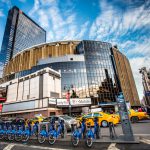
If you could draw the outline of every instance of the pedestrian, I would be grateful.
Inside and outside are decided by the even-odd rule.
[[[139,109],[138,107],[138,112],[143,112],[141,106]]]

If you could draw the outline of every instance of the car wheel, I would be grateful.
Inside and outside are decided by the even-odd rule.
[[[101,126],[104,127],[108,127],[108,122],[104,120],[101,122]]]
[[[131,122],[133,123],[137,123],[139,119],[137,118],[139,117],[131,117]]]

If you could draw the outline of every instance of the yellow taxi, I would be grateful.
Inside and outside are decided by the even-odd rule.
[[[94,121],[93,121],[95,117],[98,117],[99,125],[101,125],[103,127],[107,127],[109,122],[113,122],[114,125],[118,124],[119,122],[118,118],[116,118],[110,115],[103,112],[92,112],[94,113],[89,113],[85,115],[81,116],[83,117],[77,118],[77,122],[78,121],[81,123],[82,118],[85,118],[86,120],[86,124],[90,123],[91,126],[94,126]]]
[[[131,122],[135,123],[133,122],[138,122],[140,120],[144,120],[149,119],[149,114],[148,116],[146,112],[139,112],[132,109],[130,109],[129,112],[129,117],[131,121]]]
[[[145,120],[149,119],[149,114],[148,116],[146,112],[139,112],[132,109],[130,109],[129,111],[128,109],[129,118],[133,124],[134,123],[135,123],[139,121],[140,120]],[[118,118],[120,122],[120,117],[118,113],[116,113],[117,118],[118,116]]]
[[[41,116],[35,116],[34,118],[30,119],[30,120],[33,126],[37,121],[39,123],[43,121],[45,117]]]

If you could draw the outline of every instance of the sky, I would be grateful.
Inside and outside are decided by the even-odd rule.
[[[0,48],[1,45],[5,27],[8,11],[11,7],[15,5],[18,7],[30,17],[47,31],[47,42],[62,40],[87,40],[85,39],[103,41],[112,43],[114,46],[116,43],[120,51],[127,56],[130,62],[139,96],[141,100],[143,96],[143,89],[141,76],[139,73],[139,68],[144,67],[150,68],[149,66],[150,64],[150,0],[0,0]]]

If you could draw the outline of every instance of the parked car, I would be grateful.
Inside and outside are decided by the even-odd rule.
[[[30,120],[33,126],[37,121],[39,123],[43,121],[45,118],[46,117],[40,116],[39,117],[37,116],[29,120],[29,122]]]
[[[57,123],[59,119],[64,120],[65,126],[68,132],[68,130],[71,130],[71,124],[75,124],[73,125],[77,124],[77,123],[76,119],[73,118],[67,115],[54,115],[56,116],[51,116],[47,118],[46,118],[42,121],[43,123],[46,122],[50,122],[51,118],[54,118],[55,122]]]
[[[139,121],[140,120],[145,120],[150,119],[149,115],[145,112],[139,112],[132,109],[130,109],[129,111],[128,109],[129,118],[133,124],[134,123],[135,123]],[[120,117],[118,111],[116,114],[120,122]]]
[[[107,127],[109,123],[109,122],[113,122],[114,125],[117,125],[119,123],[119,119],[116,117],[114,117],[110,115],[103,112],[96,112],[92,113],[89,113],[85,115],[84,115],[81,117],[76,119],[79,121],[80,124],[83,117],[84,118],[86,119],[86,124],[90,123],[92,127],[93,125],[94,127],[94,118],[97,117],[98,117],[99,125],[101,125],[103,127]]]

